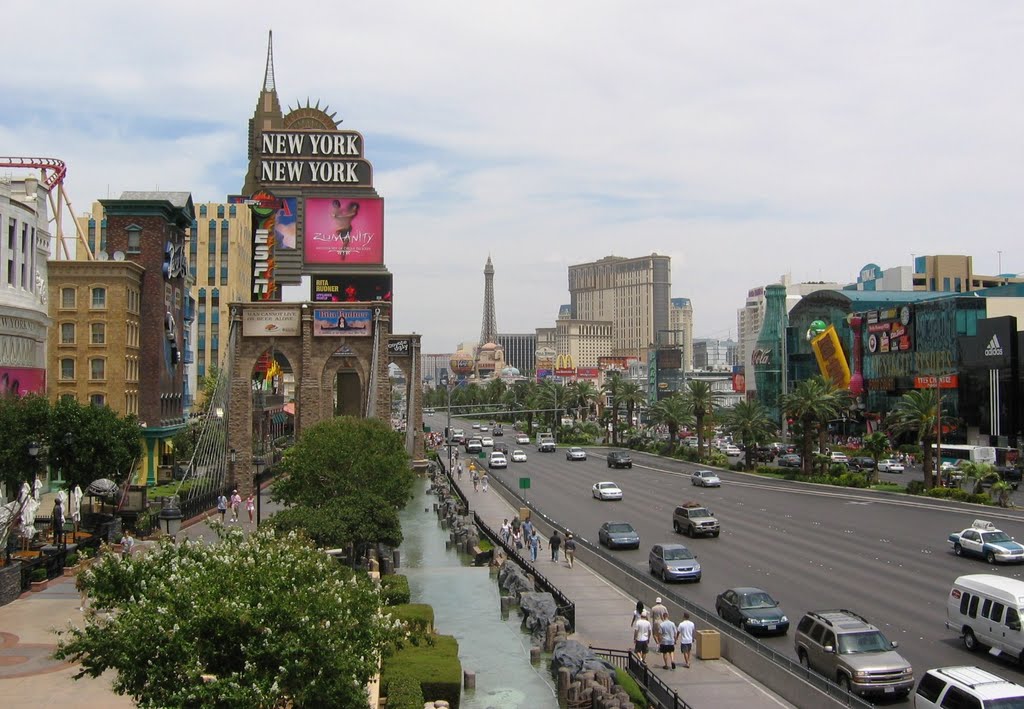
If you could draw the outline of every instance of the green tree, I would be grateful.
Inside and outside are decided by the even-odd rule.
[[[879,460],[889,451],[890,443],[888,436],[884,432],[876,431],[864,437],[862,446],[864,451],[871,456],[875,463],[875,465],[872,477],[877,483],[878,480],[878,466]]]
[[[560,424],[561,413],[566,409],[569,398],[569,394],[565,386],[546,379],[538,388],[538,402],[542,408],[547,410],[551,420],[551,430],[556,432]]]
[[[799,424],[801,456],[803,473],[811,474],[813,465],[812,448],[813,440],[818,439],[819,450],[824,450],[822,439],[826,431],[827,422],[836,418],[849,404],[849,392],[839,388],[830,380],[817,376],[800,382],[793,391],[783,394],[780,398],[781,407],[786,414],[798,420]]]
[[[740,401],[725,414],[724,423],[724,429],[743,444],[745,453],[745,468],[753,468],[753,457],[756,447],[771,440],[777,431],[777,427],[768,410],[758,399]]]
[[[44,444],[49,431],[50,415],[50,404],[46,398],[38,395],[29,395],[22,398],[11,396],[0,396],[0,478],[11,496],[15,496],[23,483],[32,481],[39,461],[29,456],[29,444],[34,442],[38,445]]]
[[[77,579],[96,607],[113,612],[86,614],[84,627],[62,631],[55,658],[82,664],[76,679],[114,670],[113,691],[133,698],[141,707],[277,707],[368,706],[364,688],[376,671],[383,652],[400,638],[401,624],[382,612],[379,591],[365,575],[351,572],[295,533],[277,537],[267,528],[247,536],[239,529],[219,530],[219,544],[185,541],[176,545],[165,540],[145,554],[124,559],[111,555],[102,558]]]
[[[623,383],[619,398],[620,405],[625,405],[626,409],[627,425],[631,429],[634,425],[634,413],[637,407],[643,405],[648,400],[644,390],[640,385],[633,381],[627,381]]]
[[[352,547],[357,557],[367,544],[381,542],[396,545],[403,539],[397,513],[410,499],[414,480],[402,434],[395,432],[385,422],[371,418],[338,417],[322,422],[306,430],[296,444],[287,450],[280,467],[283,474],[273,487],[272,498],[293,507],[297,511],[283,511],[271,518],[271,524],[287,529],[301,527],[320,544],[333,547]]]
[[[694,420],[697,429],[698,447],[698,457],[703,459],[705,438],[705,421],[713,412],[715,407],[721,399],[721,394],[712,390],[710,382],[690,378],[686,384],[683,394],[684,400]]]
[[[619,409],[626,382],[619,371],[611,371],[608,375],[605,381],[604,388],[604,394],[608,397],[609,403],[608,408],[611,426],[612,426],[612,442],[615,446],[619,445],[619,439],[618,435],[619,427]]]
[[[69,488],[79,485],[84,488],[96,478],[110,478],[120,483],[127,479],[136,466],[141,452],[141,428],[134,416],[120,417],[110,407],[81,404],[71,399],[61,399],[52,407],[48,434],[50,463],[58,469]]]
[[[200,408],[206,409],[213,400],[215,396],[220,372],[216,364],[211,364],[207,369],[207,373],[199,378],[198,384],[198,388],[201,395],[201,401],[197,402]]]
[[[570,407],[576,410],[579,417],[582,421],[587,421],[593,408],[595,408],[601,395],[601,393],[594,384],[588,381],[577,381],[569,386],[569,403]]]
[[[682,394],[675,393],[658,401],[650,408],[649,415],[652,421],[658,424],[668,426],[670,442],[673,448],[677,446],[679,438],[678,433],[682,426],[690,425],[694,420],[690,409]]]
[[[940,421],[945,424],[949,419],[939,412],[939,398],[934,390],[923,389],[908,392],[902,396],[886,419],[886,428],[894,435],[912,434],[923,449],[923,465],[926,485],[930,488],[935,486],[937,473],[932,445],[935,441]]]

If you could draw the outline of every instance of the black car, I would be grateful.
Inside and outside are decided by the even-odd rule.
[[[874,470],[876,466],[875,460],[873,458],[865,456],[860,456],[858,457],[854,457],[849,460],[849,467],[854,470],[861,471],[865,471]]]
[[[502,426],[498,426],[493,428],[492,432],[492,436],[496,437],[500,437],[504,435]]]
[[[492,452],[501,452],[508,455],[509,451],[509,447],[507,443],[501,442],[495,442],[492,448]]]
[[[638,549],[640,545],[640,536],[629,522],[613,521],[609,521],[602,524],[599,530],[599,543],[605,545],[610,549],[621,548],[625,548]]]
[[[789,620],[779,607],[777,602],[766,592],[760,589],[751,587],[738,587],[721,592],[716,599],[716,611],[721,618],[753,634],[787,634],[789,625]]]
[[[633,463],[630,454],[624,451],[610,451],[607,456],[607,466],[610,468],[632,468]]]
[[[801,456],[797,454],[785,454],[780,456],[777,462],[778,467],[788,467],[801,468]]]

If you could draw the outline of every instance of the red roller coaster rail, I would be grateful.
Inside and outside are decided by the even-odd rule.
[[[39,157],[0,157],[0,167],[21,168],[36,168],[44,170],[44,176],[43,183],[47,190],[51,190],[56,186],[62,184],[67,171],[66,163],[58,159]]]

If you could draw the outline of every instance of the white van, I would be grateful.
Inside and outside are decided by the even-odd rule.
[[[1013,579],[991,574],[974,574],[958,577],[954,583],[947,600],[947,619],[946,626],[959,632],[967,649],[973,651],[984,645],[990,647],[993,655],[1006,654],[1019,661],[1024,651],[1024,633],[1022,633],[1021,618],[1024,613],[1024,581]]]

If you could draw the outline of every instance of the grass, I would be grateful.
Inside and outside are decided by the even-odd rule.
[[[193,478],[180,483],[176,481],[153,487],[147,489],[147,497],[154,500],[158,499],[165,496],[182,495],[199,481]]]
[[[886,482],[882,482],[871,485],[871,489],[888,492],[906,492],[906,488],[896,483]]]
[[[484,552],[494,549],[493,543],[488,539],[484,537],[480,537],[478,545],[481,551]]]

